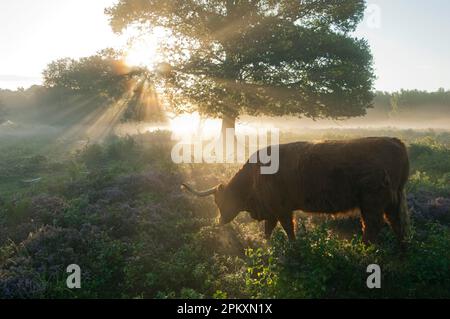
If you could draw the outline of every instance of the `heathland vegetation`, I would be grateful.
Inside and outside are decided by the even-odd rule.
[[[61,134],[53,132],[17,135],[14,127],[3,128],[0,140],[0,297],[74,298],[87,297],[172,298],[177,297],[194,298],[281,297],[294,298],[327,297],[449,297],[450,277],[450,230],[449,207],[450,135],[446,133],[407,131],[386,131],[344,130],[331,133],[325,130],[303,135],[284,135],[281,140],[337,138],[378,134],[398,136],[408,143],[412,165],[408,201],[412,215],[412,232],[407,253],[401,254],[388,227],[383,234],[380,245],[368,246],[362,245],[358,219],[328,219],[299,215],[298,240],[290,245],[280,229],[269,242],[263,239],[262,225],[252,220],[244,212],[232,225],[217,227],[217,212],[212,200],[192,198],[180,190],[180,183],[188,180],[201,187],[227,180],[239,167],[231,164],[202,164],[174,165],[170,159],[171,141],[169,132],[146,133],[130,137],[110,137],[101,144],[90,143],[71,153],[66,152],[66,143],[54,143]],[[383,289],[368,290],[365,284],[367,264],[381,264]],[[66,287],[66,266],[75,263],[81,266],[82,272],[82,289],[70,290]]]

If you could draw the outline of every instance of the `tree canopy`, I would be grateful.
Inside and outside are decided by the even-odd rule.
[[[107,11],[114,32],[121,32],[132,25],[167,28],[177,42],[168,49],[169,62],[172,67],[169,79],[173,104],[177,110],[198,110],[205,115],[235,119],[241,114],[296,115],[317,118],[341,118],[364,115],[373,98],[372,88],[374,79],[371,54],[367,42],[349,35],[361,20],[365,9],[365,2],[361,0],[335,0],[331,1],[317,0],[121,0]]]
[[[119,53],[111,49],[105,49],[92,56],[80,58],[81,59],[64,58],[51,62],[43,73],[45,87],[67,89],[85,95],[96,96],[100,98],[116,100],[125,94],[129,89],[132,76],[129,69],[122,60]]]
[[[50,63],[43,73],[45,87],[51,91],[44,94],[45,99],[53,103],[58,100],[69,106],[67,98],[75,95],[85,101],[89,101],[88,105],[91,109],[100,106],[110,105],[120,100],[126,108],[122,120],[151,121],[164,121],[164,114],[157,98],[154,85],[155,75],[144,67],[130,67],[125,64],[122,52],[111,49],[105,49],[91,56],[78,59],[64,58]]]

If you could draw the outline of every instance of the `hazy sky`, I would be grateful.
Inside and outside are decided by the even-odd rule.
[[[124,43],[124,39],[118,39],[110,29],[106,17],[103,12],[104,8],[115,2],[115,0],[0,0],[0,88],[15,88],[20,85],[26,87],[41,81],[41,72],[50,61],[62,57],[79,57],[89,55],[105,47],[118,46]],[[450,90],[450,42],[448,38],[450,31],[450,0],[368,0],[369,10],[365,20],[357,30],[356,35],[368,39],[374,55],[377,79],[376,89],[390,91],[401,89],[437,90],[440,86]]]

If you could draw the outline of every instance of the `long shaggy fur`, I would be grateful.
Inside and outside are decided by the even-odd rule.
[[[291,227],[286,220],[292,219],[292,212],[296,210],[333,215],[342,212],[360,210],[363,224],[363,239],[367,242],[374,242],[386,218],[401,242],[405,239],[409,220],[404,189],[409,173],[409,161],[405,145],[399,139],[383,137],[374,137],[342,141],[327,141],[319,143],[300,142],[280,145],[279,150],[280,167],[278,173],[271,175],[261,175],[261,163],[246,163],[233,179],[216,194],[216,201],[225,220],[231,220],[241,211],[248,211],[256,220],[266,220],[272,225],[274,221],[280,221],[285,229]],[[266,227],[267,231],[274,227]],[[290,237],[294,236],[291,230]]]

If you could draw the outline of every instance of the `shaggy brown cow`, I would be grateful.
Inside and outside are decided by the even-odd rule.
[[[260,171],[261,163],[246,163],[227,185],[221,184],[209,190],[200,192],[185,184],[182,185],[197,196],[214,195],[216,203],[220,210],[220,224],[230,223],[241,211],[248,211],[255,220],[265,220],[265,233],[268,238],[279,221],[291,240],[295,239],[293,211],[300,210],[307,212],[334,214],[360,209],[363,228],[363,242],[375,242],[378,234],[383,226],[385,217],[400,241],[404,241],[408,222],[408,215],[404,187],[409,175],[409,161],[405,145],[396,138],[375,137],[341,141],[327,141],[319,143],[298,142],[279,146],[279,171],[272,175],[262,175]]]

